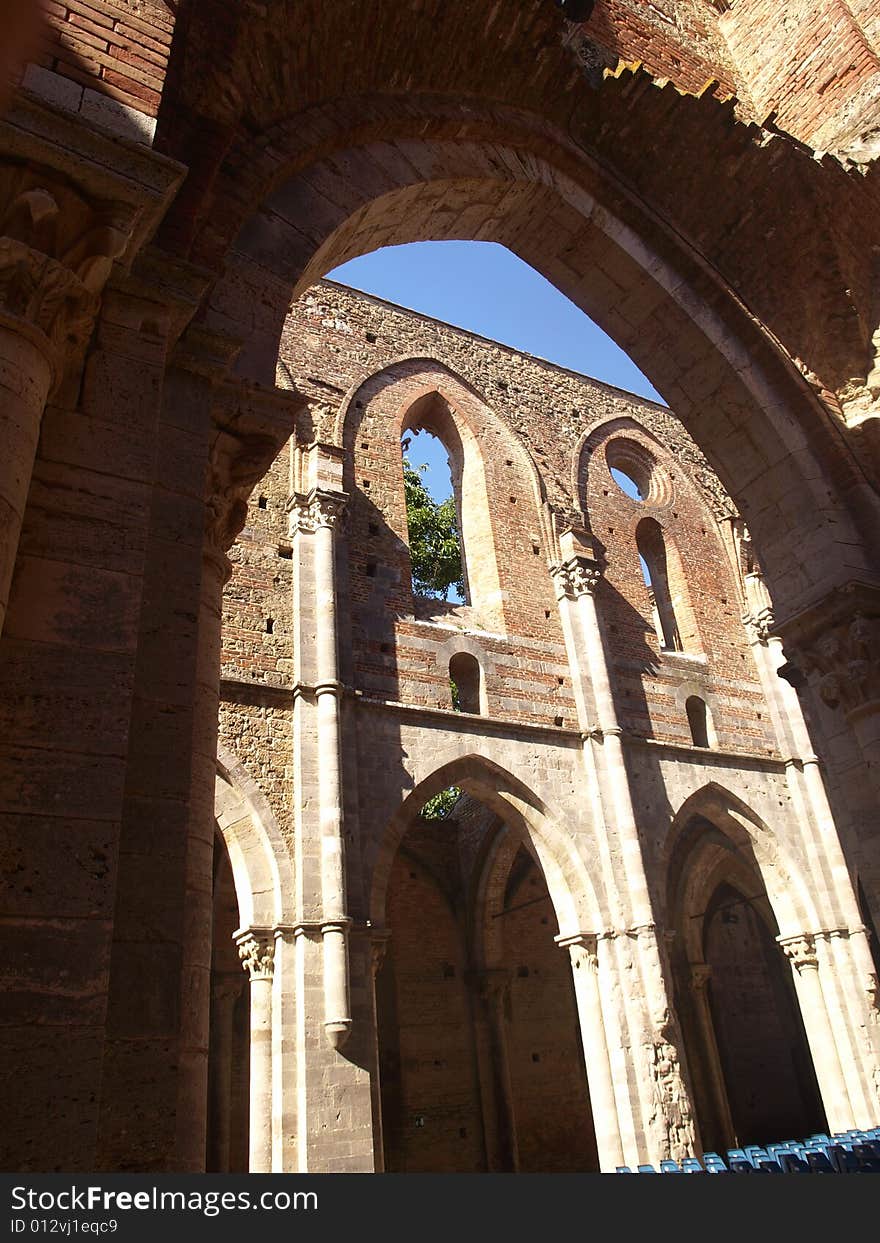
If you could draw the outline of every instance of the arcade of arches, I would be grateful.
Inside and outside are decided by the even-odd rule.
[[[877,927],[880,923],[880,333],[876,257],[880,250],[880,27],[865,0],[597,0],[586,23],[569,23],[553,0],[482,6],[467,0],[230,3],[217,0],[58,0],[33,63],[17,66],[0,121],[0,848],[4,869],[3,1168],[29,1170],[604,1170],[727,1143],[880,1122]],[[452,238],[500,242],[542,272],[618,341],[662,393],[668,409],[322,280],[342,260],[388,244]],[[412,595],[400,435],[423,426],[443,439],[453,466],[467,593],[461,605]]]

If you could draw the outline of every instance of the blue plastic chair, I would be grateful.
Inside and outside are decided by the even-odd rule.
[[[702,1155],[702,1162],[707,1173],[712,1174],[725,1174],[729,1172],[727,1166],[722,1158],[719,1154],[712,1152],[704,1152]]]
[[[705,1173],[701,1164],[697,1158],[684,1158],[681,1162],[681,1169],[684,1174],[701,1174]]]
[[[657,1172],[651,1164],[644,1164],[642,1165],[638,1165],[637,1170],[639,1174],[656,1174]]]
[[[677,1162],[670,1159],[660,1161],[660,1174],[681,1174],[682,1172]]]

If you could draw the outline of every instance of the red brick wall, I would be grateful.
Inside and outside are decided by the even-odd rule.
[[[318,286],[292,308],[282,340],[281,379],[335,405],[350,394],[353,466],[344,485],[351,494],[344,547],[348,570],[339,577],[353,625],[344,677],[367,697],[451,708],[447,663],[436,655],[451,633],[426,617],[474,631],[490,665],[487,687],[490,716],[577,728],[572,685],[531,475],[522,450],[527,445],[552,501],[570,513],[585,502],[595,534],[605,547],[608,567],[600,604],[615,665],[615,695],[625,725],[639,735],[690,744],[687,716],[675,696],[685,681],[694,681],[720,701],[720,745],[764,755],[772,749],[766,709],[740,618],[738,587],[719,534],[717,514],[733,511],[707,465],[674,417],[654,405],[435,322],[328,284]],[[407,402],[437,378],[449,382],[432,358],[445,363],[467,382],[455,390],[454,403],[479,437],[502,600],[502,616],[415,602],[411,594],[400,446],[400,424]],[[583,431],[593,420],[611,415],[640,417],[668,449],[673,473],[681,463],[674,502],[661,512],[651,510],[682,565],[700,637],[694,654],[661,656],[636,552],[635,527],[647,511],[617,491],[598,448],[582,496],[572,496],[572,466]],[[260,684],[291,686],[291,571],[285,504],[290,488],[286,451],[252,495],[247,524],[232,552],[235,572],[225,592],[223,673]],[[283,705],[252,707],[247,735],[234,746],[254,749],[255,769],[267,733],[284,749]],[[358,379],[407,356],[391,389]],[[285,816],[283,782],[270,795]],[[658,440],[641,438],[657,452]]]
[[[649,5],[637,0],[600,0],[584,32],[625,61],[641,61],[653,75],[669,79],[682,89],[696,94],[711,80],[717,80],[723,93],[735,93],[734,77],[727,50],[718,30],[718,15],[707,0],[657,0]]]
[[[768,713],[740,617],[742,608],[733,565],[723,545],[718,526],[686,465],[666,452],[664,445],[630,423],[599,431],[590,441],[582,463],[584,497],[594,535],[604,545],[607,567],[599,598],[608,646],[614,663],[613,691],[623,726],[639,735],[690,743],[690,732],[679,689],[687,683],[711,705],[721,747],[767,754],[774,749]],[[638,558],[636,528],[648,516],[660,525],[667,548],[671,588],[684,645],[683,652],[663,652],[655,629],[648,594]],[[606,459],[606,450],[621,439],[639,446],[656,461],[664,483],[659,495],[640,503],[624,494],[613,480]]]
[[[485,1168],[478,1081],[463,932],[445,897],[429,873],[402,850],[396,857],[390,880],[386,917],[393,936],[377,985],[386,1167],[391,1172],[479,1172]]]
[[[173,8],[159,0],[58,0],[44,0],[48,26],[37,64],[151,116],[157,115],[168,60],[174,24]]]
[[[507,1035],[520,1172],[561,1172],[598,1171],[598,1159],[568,953],[554,943],[557,926],[545,879],[533,864],[506,895],[503,925],[504,965],[511,978]]]
[[[759,121],[775,112],[777,125],[808,142],[833,115],[838,114],[861,86],[880,73],[877,55],[852,13],[861,6],[848,4],[842,0],[735,0],[731,10],[720,21],[740,77],[752,99]]]

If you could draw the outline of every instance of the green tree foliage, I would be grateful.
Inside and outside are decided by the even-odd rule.
[[[452,786],[441,791],[426,802],[421,811],[421,815],[424,819],[435,820],[445,819],[450,816],[462,794],[462,790],[458,787]]]
[[[464,598],[464,588],[460,542],[454,497],[438,503],[430,496],[420,475],[425,467],[416,470],[404,456],[403,464],[405,497],[414,589],[418,594],[448,600],[450,588],[455,588],[460,597]]]

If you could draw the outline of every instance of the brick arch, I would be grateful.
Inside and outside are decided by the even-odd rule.
[[[515,601],[515,584],[501,554],[505,537],[526,540],[530,532],[539,531],[545,548],[553,548],[553,529],[541,479],[532,455],[509,425],[503,421],[480,393],[447,365],[432,358],[408,357],[389,363],[349,389],[338,410],[333,434],[352,459],[346,463],[348,486],[356,492],[360,460],[371,461],[370,454],[382,454],[388,472],[384,516],[399,541],[408,542],[399,443],[400,437],[408,428],[425,426],[439,437],[449,455],[457,507],[468,604],[475,607],[485,629],[504,633]],[[506,512],[500,495],[507,486],[533,504],[519,505],[513,515]],[[406,554],[399,542],[391,551],[403,579],[407,573]],[[369,421],[371,450],[362,460],[360,454],[361,428]],[[502,467],[497,445],[503,444],[512,466]]]
[[[217,773],[215,792],[215,818],[230,858],[242,927],[271,928],[282,923],[293,922],[295,897],[293,871],[289,853],[276,819],[266,799],[241,762],[221,744],[218,748]]]
[[[528,476],[537,505],[541,506],[546,498],[545,486],[533,456],[506,423],[502,423],[494,413],[491,403],[464,378],[442,361],[428,356],[401,355],[390,361],[378,371],[365,371],[360,379],[349,388],[338,408],[334,428],[334,442],[343,447],[352,447],[363,412],[357,405],[357,401],[365,389],[381,383],[394,383],[408,374],[421,368],[430,373],[422,386],[417,386],[400,409],[401,421],[406,417],[406,410],[422,398],[436,392],[451,407],[458,409],[472,401],[477,404],[482,412],[502,429],[519,457],[522,468]]]
[[[401,842],[427,800],[449,786],[459,786],[495,812],[532,850],[545,876],[562,934],[575,933],[585,927],[604,927],[606,922],[601,916],[596,885],[563,824],[558,823],[542,800],[516,777],[486,757],[469,753],[439,767],[412,790],[392,817],[378,848],[372,868],[369,904],[370,918],[378,928],[383,926],[387,889],[394,858]]]
[[[668,918],[678,904],[672,893],[686,882],[686,872],[694,857],[694,850],[699,854],[702,849],[701,842],[687,843],[686,836],[689,825],[698,817],[710,822],[732,845],[747,865],[753,860],[778,926],[780,935],[785,936],[819,927],[820,922],[811,887],[800,866],[761,817],[741,799],[716,782],[709,782],[686,799],[674,817],[664,852],[666,871],[665,891]]]
[[[397,144],[373,142],[334,153],[346,170],[344,206],[315,197],[330,168],[320,160],[268,194],[262,209],[241,229],[223,281],[215,291],[207,322],[245,336],[239,370],[264,383],[273,383],[278,341],[291,287],[301,289],[339,260],[383,245],[413,240],[459,237],[498,241],[538,269],[610,333],[663,392],[707,456],[749,524],[774,591],[782,621],[844,582],[874,576],[868,533],[879,505],[844,441],[843,434],[772,337],[716,273],[684,241],[570,150],[550,150],[541,155],[508,144],[424,137]],[[236,305],[248,307],[247,323],[236,321]]]

